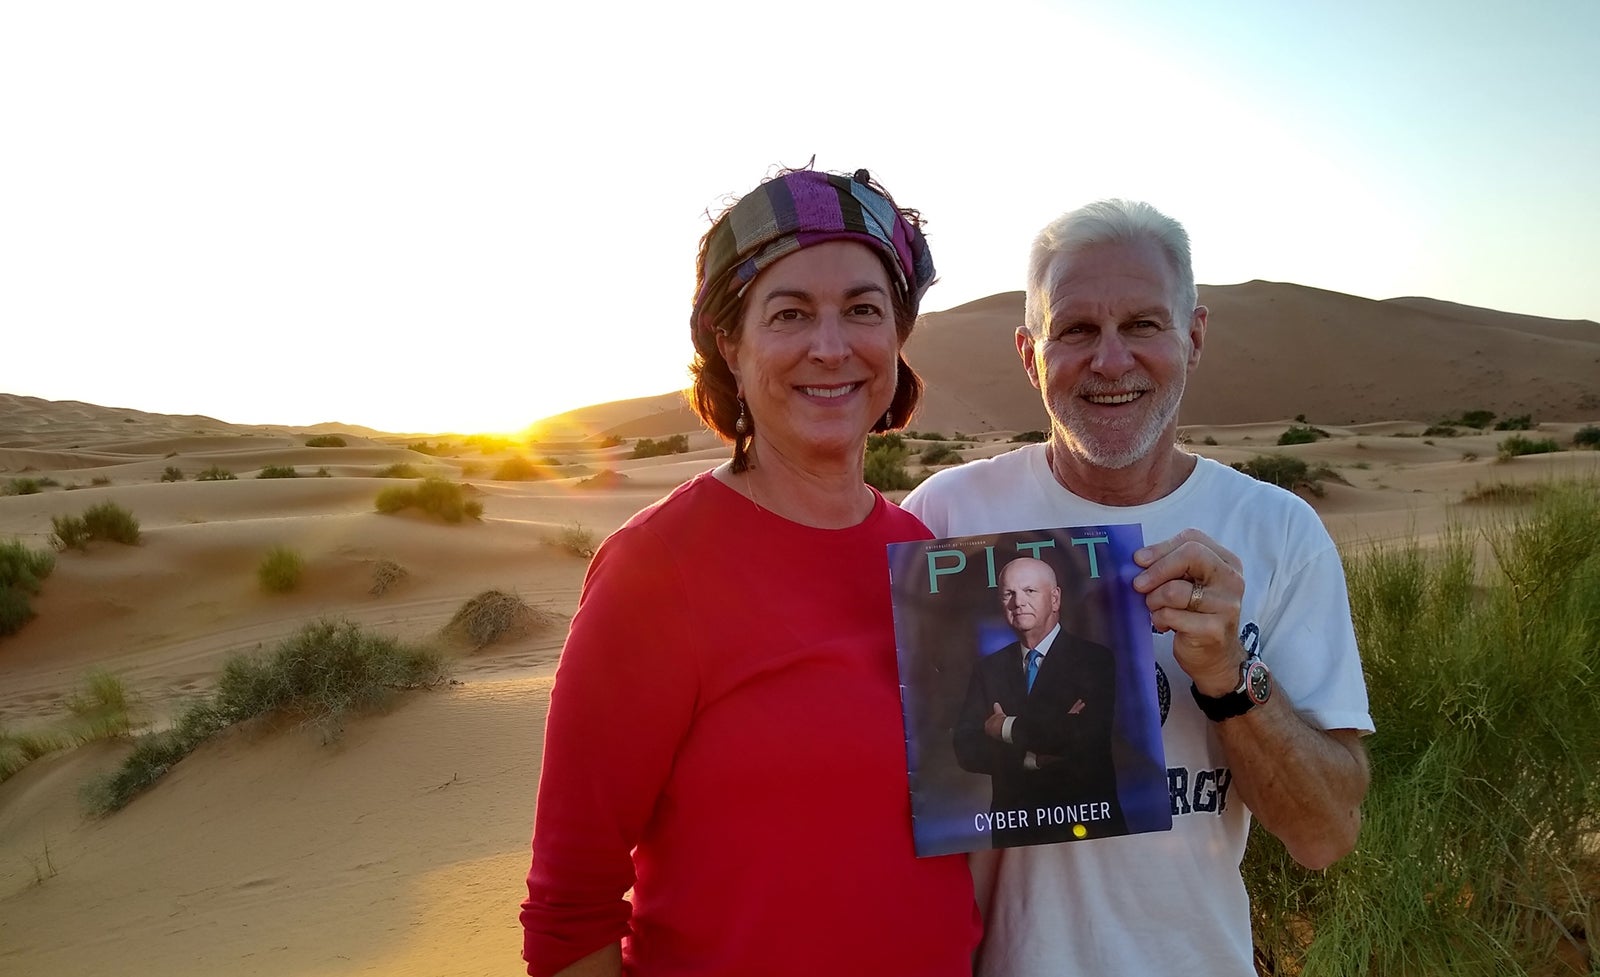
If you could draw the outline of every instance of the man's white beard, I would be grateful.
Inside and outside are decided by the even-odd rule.
[[[1064,439],[1066,448],[1081,459],[1096,467],[1113,470],[1129,467],[1150,454],[1175,418],[1185,389],[1186,377],[1180,374],[1177,382],[1165,388],[1146,393],[1140,404],[1153,396],[1159,398],[1144,411],[1141,426],[1138,418],[1132,418],[1113,426],[1092,419],[1093,407],[1080,398],[1085,392],[1098,393],[1091,384],[1081,385],[1065,397],[1047,399],[1047,408]]]

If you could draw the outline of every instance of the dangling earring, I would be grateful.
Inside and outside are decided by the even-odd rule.
[[[885,429],[887,430],[893,427],[893,416],[892,409],[885,412],[883,419],[883,424]]]
[[[736,435],[742,436],[747,433],[749,426],[747,419],[746,406],[742,397],[738,399],[739,409],[739,413],[734,426]]]

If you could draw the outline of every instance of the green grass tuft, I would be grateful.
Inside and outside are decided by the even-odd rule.
[[[274,546],[264,557],[257,568],[258,581],[263,590],[273,593],[287,593],[297,588],[304,574],[304,559],[298,551],[284,546]]]
[[[257,475],[257,479],[282,478],[297,478],[299,474],[293,465],[284,466],[268,465],[262,468]]]
[[[1526,455],[1558,452],[1562,450],[1560,444],[1553,439],[1547,438],[1535,440],[1518,435],[1514,435],[1501,441],[1497,449],[1499,461],[1505,462],[1519,456]]]
[[[410,479],[419,479],[423,477],[422,472],[408,462],[398,462],[380,469],[374,473],[374,477],[383,478]]]
[[[462,486],[444,479],[429,477],[416,486],[395,486],[380,491],[375,501],[375,508],[380,513],[391,514],[413,506],[452,523],[460,522],[463,517],[479,519],[483,511],[481,502],[465,498]]]
[[[84,799],[94,814],[107,814],[120,808],[210,737],[235,724],[271,714],[289,714],[322,728],[327,739],[336,738],[348,714],[378,706],[398,691],[435,686],[447,674],[443,658],[433,649],[409,645],[365,630],[348,621],[322,620],[306,626],[282,642],[269,657],[230,657],[214,692],[184,709],[171,729],[141,736],[121,768],[87,785]]]
[[[1598,930],[1593,853],[1585,848],[1600,823],[1600,643],[1600,482],[1552,485],[1523,517],[1496,525],[1477,536],[1459,528],[1438,547],[1375,547],[1347,558],[1351,603],[1377,733],[1369,741],[1372,779],[1357,850],[1323,873],[1297,867],[1270,834],[1256,827],[1244,868],[1252,899],[1257,959],[1275,974],[1546,974],[1560,944]]]

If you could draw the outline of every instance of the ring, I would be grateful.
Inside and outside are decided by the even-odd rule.
[[[1199,605],[1204,593],[1204,587],[1198,583],[1192,583],[1192,592],[1187,604],[1187,610],[1191,612],[1198,611]]]

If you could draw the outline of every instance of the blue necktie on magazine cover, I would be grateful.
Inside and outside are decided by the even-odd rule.
[[[1030,693],[1038,672],[1039,662],[1042,656],[1037,650],[1029,649],[1026,655],[1026,682],[1028,690]]]

